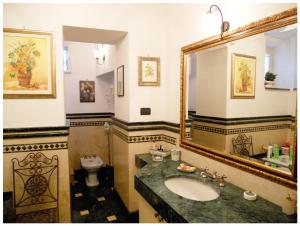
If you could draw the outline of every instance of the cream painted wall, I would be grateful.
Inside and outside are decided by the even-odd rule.
[[[10,5],[5,4],[3,7],[3,27],[8,28],[28,29],[33,30],[38,30],[54,32],[54,47],[61,47],[61,51],[55,50],[56,84],[56,98],[48,99],[3,99],[3,127],[6,128],[32,127],[55,126],[60,126],[65,125],[65,112],[64,107],[63,84],[63,62],[62,47],[63,45],[61,27],[55,26],[55,23],[51,23],[51,22],[55,16],[51,19],[39,19],[44,17],[44,13],[48,8],[38,9],[35,7],[26,9],[21,7],[13,7]],[[20,116],[20,112],[22,112],[21,118]]]
[[[113,45],[104,44],[103,47],[103,52],[105,55],[105,63],[102,65],[96,65],[96,74],[97,76],[105,74],[115,70],[116,51],[116,47]],[[97,49],[96,47],[95,49]]]
[[[210,5],[206,4],[122,4],[122,8],[117,4],[4,4],[4,27],[21,28],[36,30],[51,31],[55,32],[57,88],[57,99],[17,100],[4,100],[4,127],[20,127],[65,125],[65,116],[63,91],[62,38],[62,25],[129,31],[126,47],[129,53],[125,70],[125,96],[120,101],[116,100],[116,113],[121,119],[129,121],[148,121],[163,120],[179,123],[180,65],[180,48],[185,45],[208,37],[218,33],[219,27],[206,23],[205,14]],[[235,28],[249,22],[281,11],[295,6],[295,4],[241,4],[236,3],[218,4],[223,10],[225,18],[231,22],[231,28]],[[157,56],[161,58],[161,85],[157,87],[138,87],[137,64],[137,56]],[[139,107],[152,107],[152,116],[139,116]],[[24,117],[20,118],[18,113],[21,109]]]
[[[297,39],[295,36],[285,39],[278,39],[280,40],[279,45],[274,48],[273,63],[273,65],[274,73],[278,74],[275,81],[276,83],[276,87],[283,88],[293,88],[298,86],[294,83],[295,77],[297,77],[296,67],[297,57],[297,50],[296,52],[297,46]]]
[[[208,51],[200,52],[197,56],[197,90],[197,99],[196,104],[197,108],[197,114],[204,116],[221,117],[226,118],[226,93],[227,89],[226,82],[226,70],[231,67],[227,63],[228,48],[225,45],[224,48],[219,48],[213,51]]]
[[[160,4],[124,4],[120,5],[116,4],[4,4],[4,27],[48,31],[53,31],[55,35],[56,57],[57,91],[57,99],[35,100],[4,100],[4,127],[21,127],[65,125],[65,115],[63,91],[63,75],[62,52],[63,48],[62,29],[63,25],[104,29],[128,31],[129,33],[125,39],[126,44],[123,49],[130,51],[128,55],[124,54],[121,58],[126,62],[125,69],[125,97],[116,101],[116,116],[127,121],[144,121],[161,120],[165,114],[165,75],[166,61],[165,57],[166,53],[166,18],[164,5]],[[139,87],[137,75],[137,60],[138,56],[156,56],[161,58],[161,86],[157,87]],[[152,115],[143,117],[139,115],[139,111],[140,107],[152,107]],[[24,117],[20,118],[18,114],[19,110],[23,112]]]
[[[115,117],[122,120],[127,121],[129,121],[129,105],[130,93],[129,82],[131,75],[130,77],[129,68],[129,37],[128,33],[125,37],[116,44],[116,53],[115,55],[116,59],[115,68],[116,66],[115,72],[114,87],[115,87],[114,91],[115,103]],[[117,94],[117,67],[121,66],[124,65],[124,96],[120,98]]]
[[[166,35],[167,15],[165,9],[166,6],[162,4],[141,4],[134,12],[134,17],[129,20],[135,26],[129,31],[130,41],[129,45],[130,45],[129,67],[130,75],[129,83],[130,93],[129,103],[130,119],[131,122],[140,121],[159,121],[165,118],[165,113],[168,109],[166,107],[166,95],[172,96],[174,93],[165,93],[168,77],[173,79],[174,75],[165,73],[168,66],[166,56],[167,42]],[[143,56],[160,57],[160,86],[138,86],[138,56]],[[151,107],[151,115],[140,116],[140,107]]]
[[[113,72],[100,76],[96,77],[97,73],[97,66],[96,61],[93,55],[93,50],[97,48],[95,44],[91,43],[71,42],[65,42],[69,47],[71,70],[71,74],[64,74],[64,89],[65,103],[66,113],[84,113],[107,112],[114,112],[114,100],[111,95],[111,88],[113,88],[114,82],[114,76]],[[87,103],[81,103],[80,100],[79,81],[83,80],[95,81],[95,102]]]

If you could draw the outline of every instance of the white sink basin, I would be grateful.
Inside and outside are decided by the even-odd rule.
[[[194,179],[183,177],[176,177],[165,180],[165,184],[168,189],[174,193],[188,199],[196,201],[210,201],[218,198],[219,196],[219,192],[208,184],[200,182],[200,181]]]

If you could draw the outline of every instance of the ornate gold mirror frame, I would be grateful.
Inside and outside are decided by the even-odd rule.
[[[296,7],[251,23],[229,32],[224,33],[222,37],[219,35],[211,37],[195,43],[190,44],[181,48],[181,79],[180,122],[180,146],[191,151],[218,161],[267,179],[291,188],[297,189],[297,160],[297,113],[296,111],[295,130],[295,137],[294,141],[295,153],[293,163],[292,175],[273,169],[262,164],[256,163],[246,159],[241,158],[204,147],[185,139],[186,137],[186,129],[185,131],[186,117],[186,72],[187,54],[193,53],[197,51],[206,49],[244,38],[268,31],[289,25],[297,23],[297,9]]]

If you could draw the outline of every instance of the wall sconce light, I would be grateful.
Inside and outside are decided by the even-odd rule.
[[[224,32],[228,31],[230,27],[230,25],[228,21],[224,21],[223,19],[223,15],[220,8],[216,5],[212,4],[214,5],[211,5],[208,12],[206,13],[210,14],[214,14],[217,15],[219,13],[221,17],[222,22],[221,27],[221,39],[222,37]]]
[[[96,46],[98,46],[98,49],[97,50],[93,50],[94,58],[95,56],[98,65],[103,65],[105,62],[105,56],[103,44],[101,46],[100,44]]]

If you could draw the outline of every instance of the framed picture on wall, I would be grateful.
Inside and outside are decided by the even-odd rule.
[[[139,82],[139,86],[159,86],[160,84],[160,58],[156,57],[139,57],[138,60],[138,66]]]
[[[124,96],[124,65],[123,65],[117,68],[117,95],[120,97]]]
[[[256,57],[252,56],[245,55],[239,54],[234,53],[233,55],[232,53],[232,62],[231,83],[231,98],[241,99],[246,98],[250,99],[251,98],[255,98],[255,88],[256,66]]]
[[[95,102],[95,81],[79,81],[80,93],[80,102]]]
[[[22,30],[7,28],[3,28],[3,90],[4,98],[56,98],[55,75],[53,40],[53,34],[48,32],[42,32],[26,30]]]

